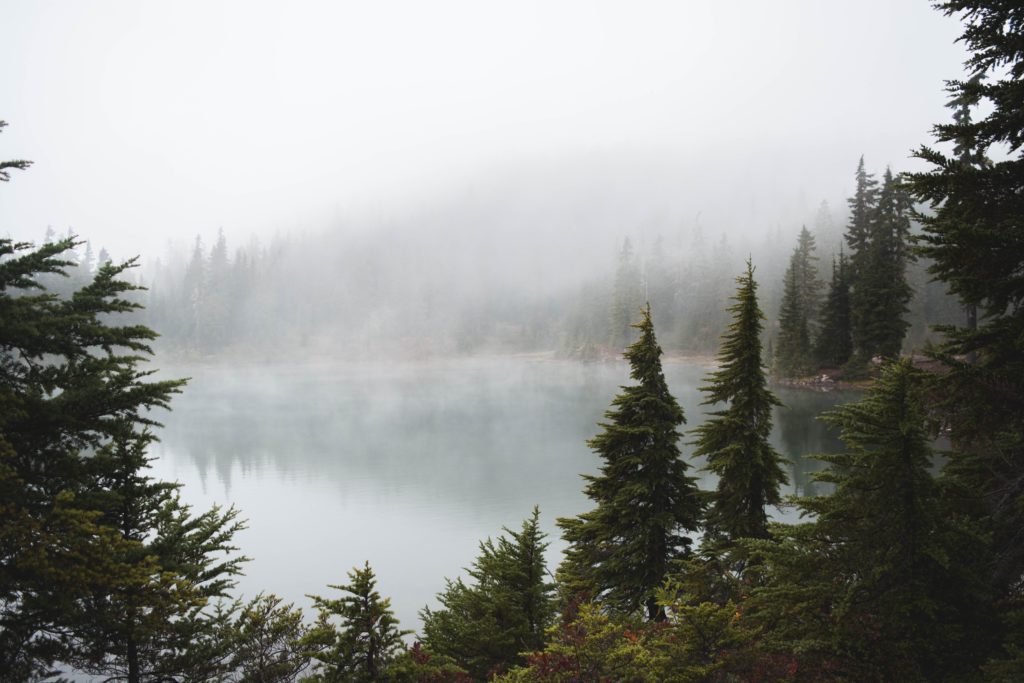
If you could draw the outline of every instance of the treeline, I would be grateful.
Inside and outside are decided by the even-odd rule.
[[[368,564],[351,571],[339,597],[315,597],[315,621],[269,595],[244,603],[232,599],[233,582],[245,560],[232,545],[241,524],[234,509],[196,512],[180,502],[177,486],[147,475],[155,408],[166,408],[182,381],[156,381],[140,366],[156,334],[131,320],[135,286],[121,277],[132,264],[102,263],[86,283],[61,296],[40,285],[74,266],[61,256],[76,245],[69,239],[33,247],[0,238],[0,677],[14,681],[56,679],[59,667],[127,681],[451,681],[1018,681],[1024,679],[1024,446],[1024,126],[1024,57],[1018,40],[1024,9],[1014,4],[953,0],[942,5],[948,13],[964,12],[972,78],[949,84],[955,102],[991,107],[978,122],[963,116],[935,128],[939,144],[955,144],[953,156],[926,146],[916,152],[933,169],[903,178],[908,195],[931,205],[916,249],[974,316],[944,331],[945,339],[930,354],[943,371],[925,374],[905,359],[888,361],[864,399],[828,413],[847,448],[821,457],[832,493],[793,500],[806,515],[797,525],[769,522],[768,507],[779,504],[783,460],[766,442],[774,396],[766,387],[763,320],[752,263],[738,277],[716,366],[703,388],[712,417],[684,436],[685,415],[666,387],[650,308],[645,307],[626,355],[633,381],[614,399],[591,446],[602,462],[598,473],[584,478],[592,509],[558,523],[568,547],[552,583],[544,565],[537,510],[516,530],[484,542],[465,579],[450,581],[439,594],[440,609],[424,611],[421,641],[408,647]],[[713,492],[698,489],[677,444],[687,438],[719,479]],[[932,443],[940,431],[952,444],[938,472]],[[862,260],[857,277],[879,266]],[[997,162],[984,150],[1010,150]]]
[[[677,353],[713,353],[729,320],[720,303],[729,296],[732,278],[749,254],[756,254],[770,323],[764,337],[802,368],[818,364],[820,334],[835,330],[835,322],[818,319],[817,300],[803,302],[807,310],[780,310],[790,303],[785,277],[790,242],[782,228],[770,230],[752,246],[742,248],[698,223],[649,240],[625,238],[617,254],[609,254],[609,267],[588,270],[546,287],[543,275],[529,281],[530,263],[523,263],[516,277],[501,277],[480,264],[496,257],[485,244],[446,250],[434,244],[406,243],[407,233],[395,230],[364,236],[276,237],[264,246],[255,240],[232,249],[222,233],[208,246],[198,236],[189,250],[174,249],[145,267],[142,279],[148,288],[144,323],[161,332],[161,348],[187,355],[250,354],[258,357],[321,354],[351,357],[386,354],[410,357],[475,353],[550,351],[582,359],[617,358],[632,339],[630,324],[636,311],[647,301],[657,311],[664,347]],[[961,319],[962,311],[952,296],[926,273],[927,263],[916,263],[902,254],[903,299],[896,305],[907,348],[920,348],[935,336],[932,327]],[[831,259],[841,263],[846,280],[855,272],[852,261],[867,253],[864,245],[846,247],[825,202],[800,238],[811,240],[803,277],[811,284],[829,280]],[[900,243],[906,247],[909,205],[899,203]],[[876,193],[869,193],[867,210],[872,226],[879,224]],[[863,285],[852,290],[873,301],[889,292],[868,293]],[[805,351],[802,341],[787,342],[794,334],[807,336]],[[856,330],[873,329],[874,322],[866,320]],[[865,346],[856,357],[876,355]],[[857,310],[875,308],[857,299]]]
[[[905,346],[905,336],[917,319],[934,328],[966,321],[966,310],[946,293],[945,283],[933,281],[921,282],[921,267],[911,270],[917,259],[912,249],[914,208],[908,187],[886,169],[881,185],[866,171],[863,157],[856,170],[856,193],[849,199],[850,219],[838,254],[832,254],[828,281],[823,279],[814,235],[802,228],[785,272],[772,363],[774,374],[784,377],[803,376],[823,369],[840,371],[848,377],[862,375],[870,363],[898,357]],[[921,266],[927,271],[931,263],[923,257]],[[916,301],[916,310],[912,311],[911,301]],[[921,338],[913,340],[920,349]]]

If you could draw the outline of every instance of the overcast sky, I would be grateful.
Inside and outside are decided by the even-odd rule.
[[[961,74],[960,25],[920,0],[749,2],[443,1],[421,2],[60,2],[7,0],[0,20],[0,118],[11,124],[0,137],[0,159],[31,158],[36,165],[0,187],[0,234],[39,241],[47,225],[76,232],[120,256],[159,251],[170,236],[210,235],[222,226],[232,239],[279,230],[323,230],[343,218],[386,214],[457,196],[480,184],[500,193],[502,178],[539,176],[556,192],[578,187],[564,177],[620,166],[606,181],[619,187],[637,158],[648,176],[701,177],[704,167],[716,185],[770,184],[815,206],[824,198],[840,205],[862,152],[873,170],[910,168],[909,150],[928,140],[930,125],[945,119],[943,81]],[[707,190],[666,180],[658,191],[680,195]],[[652,201],[640,191],[636,204]]]

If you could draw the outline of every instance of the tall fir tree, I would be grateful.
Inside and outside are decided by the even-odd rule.
[[[772,425],[772,409],[783,404],[768,389],[762,359],[761,335],[764,317],[758,306],[753,265],[748,259],[746,273],[736,279],[739,286],[729,309],[734,319],[723,338],[718,360],[719,368],[710,374],[702,391],[707,395],[703,405],[725,404],[723,408],[710,413],[710,418],[692,432],[696,436],[694,456],[707,458],[707,469],[717,475],[719,480],[707,517],[706,532],[711,539],[767,538],[767,506],[781,503],[780,487],[788,482],[783,466],[784,460],[768,441]]]
[[[871,227],[871,221],[877,204],[878,184],[874,176],[866,171],[864,157],[861,155],[855,175],[856,186],[854,195],[848,199],[850,217],[845,236],[846,242],[851,251],[851,267],[853,279],[856,280],[860,272],[861,260],[866,253],[870,241]]]
[[[812,350],[812,342],[818,323],[821,282],[818,278],[814,238],[804,226],[798,238],[798,245],[794,250],[784,277],[784,289],[780,312],[778,345],[775,351],[775,368],[779,374],[789,376],[807,373],[815,369],[815,359]]]
[[[625,352],[635,384],[623,387],[605,415],[601,433],[587,443],[603,460],[599,475],[585,475],[585,493],[598,507],[577,517],[557,520],[569,545],[559,576],[572,588],[581,589],[616,610],[630,613],[644,608],[649,619],[661,619],[665,615],[655,599],[655,589],[661,585],[673,561],[687,555],[692,541],[685,533],[698,530],[703,504],[695,479],[687,474],[688,465],[681,457],[678,445],[680,425],[686,423],[682,409],[669,391],[661,365],[662,351],[656,340],[649,306],[645,307],[640,322],[634,325],[641,335]]]
[[[821,325],[815,344],[815,355],[820,366],[831,368],[841,368],[850,358],[853,352],[849,271],[848,264],[845,255],[840,251],[838,261],[833,258],[832,275],[827,296],[822,309]]]
[[[788,377],[804,374],[812,369],[810,361],[811,337],[806,312],[801,305],[798,288],[798,276],[794,254],[784,276],[784,290],[779,315],[779,325],[778,340],[773,355],[773,369],[777,375]]]
[[[1003,636],[1007,653],[1003,661],[993,661],[988,673],[993,680],[1020,680],[1024,675],[1024,507],[1024,337],[1024,120],[1024,52],[1020,39],[1024,26],[1024,7],[1017,3],[982,0],[951,0],[937,5],[947,15],[963,15],[965,26],[960,40],[970,52],[966,64],[970,78],[948,82],[947,88],[958,108],[987,112],[975,121],[965,115],[934,128],[936,142],[954,144],[953,157],[937,148],[922,146],[915,155],[931,164],[931,170],[907,176],[916,200],[930,204],[934,213],[919,216],[923,229],[919,251],[934,262],[929,271],[949,285],[950,291],[979,313],[977,324],[943,328],[946,340],[937,354],[948,370],[937,378],[939,396],[944,397],[953,451],[944,473],[959,487],[961,508],[991,531],[997,561],[991,563],[989,576],[1012,628]],[[989,148],[998,150],[999,161],[983,162]]]
[[[868,240],[857,257],[856,278],[854,282],[852,310],[855,352],[863,362],[877,356],[890,359],[898,356],[908,325],[905,317],[912,292],[906,278],[906,268],[909,257],[910,205],[909,197],[887,169],[885,173],[877,204],[871,218]]]

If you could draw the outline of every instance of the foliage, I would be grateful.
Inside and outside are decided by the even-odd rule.
[[[819,334],[815,342],[815,354],[818,362],[822,367],[837,368],[843,366],[850,358],[853,352],[849,270],[847,259],[841,250],[838,260],[833,259],[831,279],[826,299],[822,309],[822,316]]]
[[[397,657],[388,669],[387,680],[397,683],[471,683],[473,679],[450,658],[434,652],[417,641]]]
[[[635,385],[625,386],[604,415],[608,421],[601,424],[602,432],[587,443],[603,460],[600,476],[585,475],[585,492],[598,506],[574,519],[557,520],[570,547],[559,575],[574,590],[588,592],[613,608],[627,613],[646,607],[649,619],[663,618],[653,592],[663,582],[672,561],[687,554],[691,540],[681,532],[697,530],[703,503],[694,478],[687,475],[688,465],[682,460],[677,443],[680,436],[678,427],[685,422],[684,413],[667,387],[660,360],[662,353],[656,339],[648,305],[636,326],[641,336],[625,352]]]
[[[349,571],[349,584],[328,586],[348,593],[339,599],[329,599],[318,596],[311,596],[318,611],[318,620],[302,641],[315,660],[315,674],[309,680],[326,682],[343,681],[355,683],[386,680],[389,667],[403,649],[402,637],[412,632],[399,630],[397,621],[390,609],[390,600],[377,593],[374,573],[367,562],[362,569],[356,568]]]
[[[643,625],[626,617],[613,618],[596,604],[587,603],[580,606],[571,621],[554,627],[549,631],[549,644],[543,651],[532,653],[527,657],[527,665],[495,680],[505,683],[568,683],[578,681],[613,681],[625,683],[654,683],[653,656],[639,639],[644,632]]]
[[[854,348],[862,362],[877,356],[890,359],[898,356],[904,336],[909,325],[905,319],[912,293],[906,279],[906,268],[910,257],[908,243],[910,227],[910,198],[887,169],[871,215],[866,238],[851,259],[854,269],[853,292],[851,307]]]
[[[1024,29],[1024,9],[1018,3],[972,0],[950,0],[937,6],[948,15],[962,15],[965,27],[960,39],[971,54],[966,63],[971,77],[946,83],[955,112],[953,121],[933,127],[937,144],[953,145],[952,156],[935,147],[921,146],[915,155],[932,165],[928,171],[907,175],[907,184],[917,200],[931,205],[932,213],[918,216],[924,231],[918,243],[920,253],[934,261],[929,271],[942,280],[977,319],[943,329],[947,341],[934,353],[947,367],[935,381],[954,449],[944,473],[957,495],[958,511],[991,530],[995,556],[985,572],[1003,613],[1005,654],[988,667],[994,679],[1019,666],[1024,645],[1024,629],[1020,629],[1024,580],[1024,397],[1024,137],[1024,50],[1019,39]],[[971,111],[984,111],[984,116],[972,121]]]
[[[794,654],[805,669],[845,680],[937,680],[973,669],[970,653],[984,652],[987,644],[974,627],[984,622],[984,594],[962,568],[972,564],[971,556],[984,552],[983,539],[950,518],[942,506],[941,491],[930,471],[933,456],[922,398],[923,374],[905,360],[891,364],[862,401],[837,408],[824,418],[841,429],[846,452],[816,457],[829,464],[816,478],[835,487],[832,494],[800,499],[801,508],[814,519],[798,526],[775,525],[772,536],[779,542],[749,543],[759,561],[752,566],[757,580],[747,606],[753,621],[764,628],[767,649]]]
[[[799,236],[798,245],[791,256],[784,280],[784,291],[779,319],[780,329],[774,360],[776,371],[783,376],[792,376],[805,374],[815,369],[811,344],[818,322],[821,283],[817,275],[814,237],[803,227]]]
[[[25,170],[33,163],[27,160],[5,160],[0,162],[0,182],[7,182],[10,178],[10,173],[9,169]],[[0,133],[2,129],[8,125],[6,121],[0,120]]]
[[[740,612],[732,602],[721,605],[706,602],[694,605],[685,603],[674,586],[658,590],[658,599],[668,616],[661,622],[641,622],[622,615],[610,615],[592,603],[583,604],[563,623],[550,629],[547,648],[527,656],[527,665],[494,680],[510,683],[568,683],[582,681],[622,681],[640,683],[696,683],[700,681],[726,680],[734,668],[731,659],[752,636],[740,624]]]
[[[291,604],[285,604],[278,596],[261,594],[240,609],[233,626],[234,640],[229,667],[234,673],[231,680],[237,683],[287,683],[298,680],[301,674],[309,667],[311,658],[301,644],[309,630],[303,621],[302,611]]]
[[[0,522],[0,668],[17,681],[42,677],[59,661],[89,672],[128,678],[183,676],[210,677],[222,671],[224,632],[231,609],[214,601],[227,593],[244,557],[231,558],[231,537],[240,527],[234,510],[194,515],[177,500],[177,485],[154,481],[145,474],[150,462],[144,452],[154,439],[152,409],[165,408],[184,381],[151,381],[151,372],[139,368],[155,334],[144,326],[115,324],[138,308],[130,297],[137,288],[120,277],[134,262],[115,265],[107,261],[62,296],[42,288],[42,283],[61,277],[74,264],[64,256],[77,245],[72,237],[37,248],[0,239],[0,484],[4,500]]]
[[[437,596],[443,608],[436,610],[422,610],[424,643],[434,652],[451,659],[470,674],[474,680],[484,680],[494,673],[506,670],[511,666],[522,662],[521,653],[543,647],[545,631],[554,617],[553,585],[547,581],[547,571],[543,553],[547,546],[539,526],[539,510],[535,507],[531,517],[524,521],[520,532],[507,530],[496,542],[489,539],[481,543],[479,555],[467,572],[473,583],[467,586],[461,579],[448,582],[445,590]]]
[[[710,374],[702,390],[707,396],[704,405],[726,404],[724,408],[711,412],[709,418],[693,432],[696,437],[694,456],[707,458],[707,469],[720,477],[706,521],[706,538],[731,540],[747,537],[767,537],[767,506],[781,503],[779,488],[788,481],[782,467],[783,459],[767,441],[772,425],[771,410],[782,403],[767,389],[761,354],[762,313],[758,306],[753,266],[748,260],[746,273],[737,278],[738,290],[729,309],[734,320],[723,337],[718,369]]]

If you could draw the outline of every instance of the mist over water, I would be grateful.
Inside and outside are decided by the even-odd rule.
[[[625,362],[583,363],[525,356],[428,362],[265,365],[195,365],[164,368],[164,375],[193,377],[184,393],[176,399],[155,450],[155,476],[184,482],[184,498],[201,510],[212,504],[236,504],[250,525],[235,541],[252,560],[239,584],[245,595],[271,591],[305,606],[305,593],[330,594],[327,584],[345,583],[347,570],[369,559],[404,628],[419,628],[418,611],[443,588],[445,577],[456,578],[475,558],[480,540],[499,535],[503,526],[516,529],[535,504],[540,506],[543,527],[549,534],[549,569],[555,570],[563,547],[554,523],[557,517],[576,515],[590,508],[579,474],[596,472],[600,459],[585,446],[621,385],[630,382]],[[788,407],[776,410],[773,444],[791,459],[789,492],[814,493],[808,474],[818,466],[803,455],[837,450],[840,444],[814,416],[850,396],[786,390],[778,392]],[[669,386],[685,410],[689,429],[699,425],[706,411],[698,388],[710,365],[668,361],[664,367]],[[712,488],[715,480],[693,463],[703,488]],[[795,517],[789,509],[774,512],[779,518]]]

